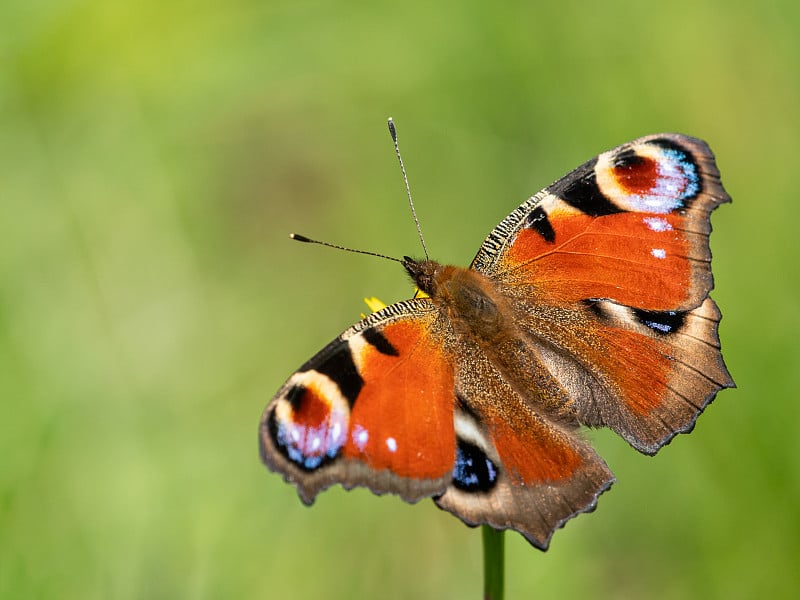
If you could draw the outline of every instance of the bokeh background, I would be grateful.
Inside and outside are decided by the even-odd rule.
[[[384,120],[394,116],[428,246],[439,260],[467,265],[486,233],[523,199],[602,150],[647,133],[677,130],[709,140],[734,203],[714,213],[712,246],[725,359],[740,388],[721,393],[690,436],[681,436],[655,458],[642,457],[610,433],[590,434],[620,481],[591,514],[581,516],[556,533],[550,551],[542,554],[514,533],[507,536],[508,597],[703,598],[795,597],[800,584],[800,519],[798,185],[800,122],[800,3],[786,1],[532,2],[498,6],[483,2],[155,1],[5,0],[0,12],[0,598],[478,598],[481,592],[481,536],[427,501],[411,507],[395,498],[331,489],[306,509],[290,486],[259,464],[256,429],[263,406],[291,372],[357,318],[368,294],[393,302],[411,293],[403,272],[393,263],[291,243],[290,231],[395,255],[418,253],[418,243]]]

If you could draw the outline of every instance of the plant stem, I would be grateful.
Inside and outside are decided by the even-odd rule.
[[[484,562],[484,600],[503,600],[504,592],[504,531],[495,529],[487,525],[482,525],[483,556]]]

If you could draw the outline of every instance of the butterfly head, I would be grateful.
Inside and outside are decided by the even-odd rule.
[[[404,256],[402,263],[404,267],[419,289],[426,294],[432,297],[436,295],[437,280],[440,272],[443,267],[439,263],[429,260],[417,260],[407,256]]]

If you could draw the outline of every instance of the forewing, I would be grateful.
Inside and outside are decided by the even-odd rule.
[[[340,483],[345,487],[364,486],[376,493],[393,493],[413,502],[430,495],[442,493],[451,480],[455,457],[453,410],[455,399],[452,360],[445,354],[438,312],[428,298],[397,303],[368,317],[338,337],[291,376],[265,409],[260,426],[261,455],[269,468],[283,474],[286,480],[296,485],[301,499],[310,505],[318,492],[335,483]]]

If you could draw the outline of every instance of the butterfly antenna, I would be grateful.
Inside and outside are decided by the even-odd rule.
[[[372,256],[386,259],[397,262],[403,263],[404,261],[400,259],[379,253],[355,249],[330,243],[309,238],[299,234],[291,233],[289,237],[294,240],[305,243],[316,244],[348,252]]]
[[[420,223],[416,213],[406,172],[399,148],[396,129],[391,116],[388,120],[388,126],[394,145],[395,150],[400,166],[407,193],[408,200],[414,221],[415,222],[419,237],[426,259],[426,261],[429,257],[424,238],[422,232]]]

